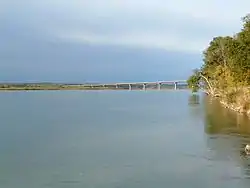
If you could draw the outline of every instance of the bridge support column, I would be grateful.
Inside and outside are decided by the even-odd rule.
[[[177,83],[179,82],[175,82],[174,85],[174,89],[177,90]]]
[[[132,90],[132,86],[133,85],[129,84],[129,90]]]
[[[143,84],[143,90],[146,90],[146,84]]]
[[[157,89],[160,90],[161,88],[162,83],[157,83]]]

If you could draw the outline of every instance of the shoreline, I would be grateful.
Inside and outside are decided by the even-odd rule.
[[[245,115],[250,119],[250,110],[241,110],[243,109],[239,106],[237,106],[233,104],[229,104],[224,101],[220,100],[220,102],[224,108],[227,108],[240,114],[244,114]]]
[[[234,104],[236,103],[231,103],[227,102],[224,100],[219,96],[214,96],[210,93],[208,91],[204,91],[206,95],[207,95],[218,100],[219,100],[220,103],[222,107],[226,108],[230,110],[240,114],[245,115],[250,119],[250,109],[244,110],[246,109],[241,108],[243,107],[239,105]]]

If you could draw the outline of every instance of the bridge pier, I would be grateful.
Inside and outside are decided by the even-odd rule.
[[[131,84],[127,85],[129,86],[129,90],[132,90],[132,85]]]
[[[166,84],[170,84],[170,85],[175,87],[171,88],[177,90],[178,88],[178,84],[180,84],[187,81],[180,80],[166,81],[158,80],[160,81],[152,82],[124,82],[118,83],[120,82],[114,83],[94,83],[84,84],[84,86],[86,86],[91,89],[100,88],[111,88],[112,86],[112,89],[127,88],[126,86],[128,86],[128,89],[131,90],[133,85],[137,87],[135,88],[140,88],[144,90],[151,87],[149,86],[151,85],[155,86],[158,90],[162,89],[162,85]]]
[[[157,89],[160,90],[161,88],[162,83],[157,83]]]
[[[174,89],[177,90],[177,83],[179,82],[174,82]]]

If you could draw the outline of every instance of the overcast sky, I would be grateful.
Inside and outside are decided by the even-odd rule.
[[[7,67],[6,71],[14,70],[18,71],[20,67],[30,66],[30,63],[24,59],[18,65],[14,57],[21,58],[20,54],[24,55],[23,48],[31,48],[46,41],[63,44],[72,43],[85,45],[104,46],[110,46],[114,45],[119,47],[134,48],[160,49],[168,51],[177,51],[185,53],[200,54],[208,44],[213,37],[219,35],[231,35],[240,30],[241,26],[241,17],[247,14],[250,6],[250,0],[233,1],[227,0],[177,0],[173,1],[163,0],[41,0],[0,0],[0,42],[0,68]],[[36,67],[42,66],[35,63]],[[28,57],[27,50],[25,57]]]

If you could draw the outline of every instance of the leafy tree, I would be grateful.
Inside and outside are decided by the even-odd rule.
[[[233,37],[229,36],[220,36],[213,38],[208,47],[203,53],[204,57],[204,63],[199,71],[194,71],[193,76],[192,74],[188,80],[188,84],[190,88],[197,90],[199,87],[199,83],[203,77],[207,78],[206,80],[213,86],[215,90],[224,90],[230,87],[230,88],[240,86],[250,86],[250,14],[242,18],[243,24],[242,30]]]
[[[194,72],[193,75],[191,75],[187,81],[189,88],[193,88],[192,89],[193,92],[197,92],[200,87],[200,71],[197,69],[192,72]]]
[[[240,32],[233,36],[218,36],[213,38],[208,47],[203,53],[204,58],[203,61],[204,62],[200,69],[195,70],[188,80],[188,86],[195,92],[202,87],[207,90],[213,95],[219,96],[224,99],[222,100],[227,99],[228,103],[240,103],[246,108],[245,106],[249,106],[250,111],[250,88],[250,22],[250,14],[242,18],[243,26]]]

